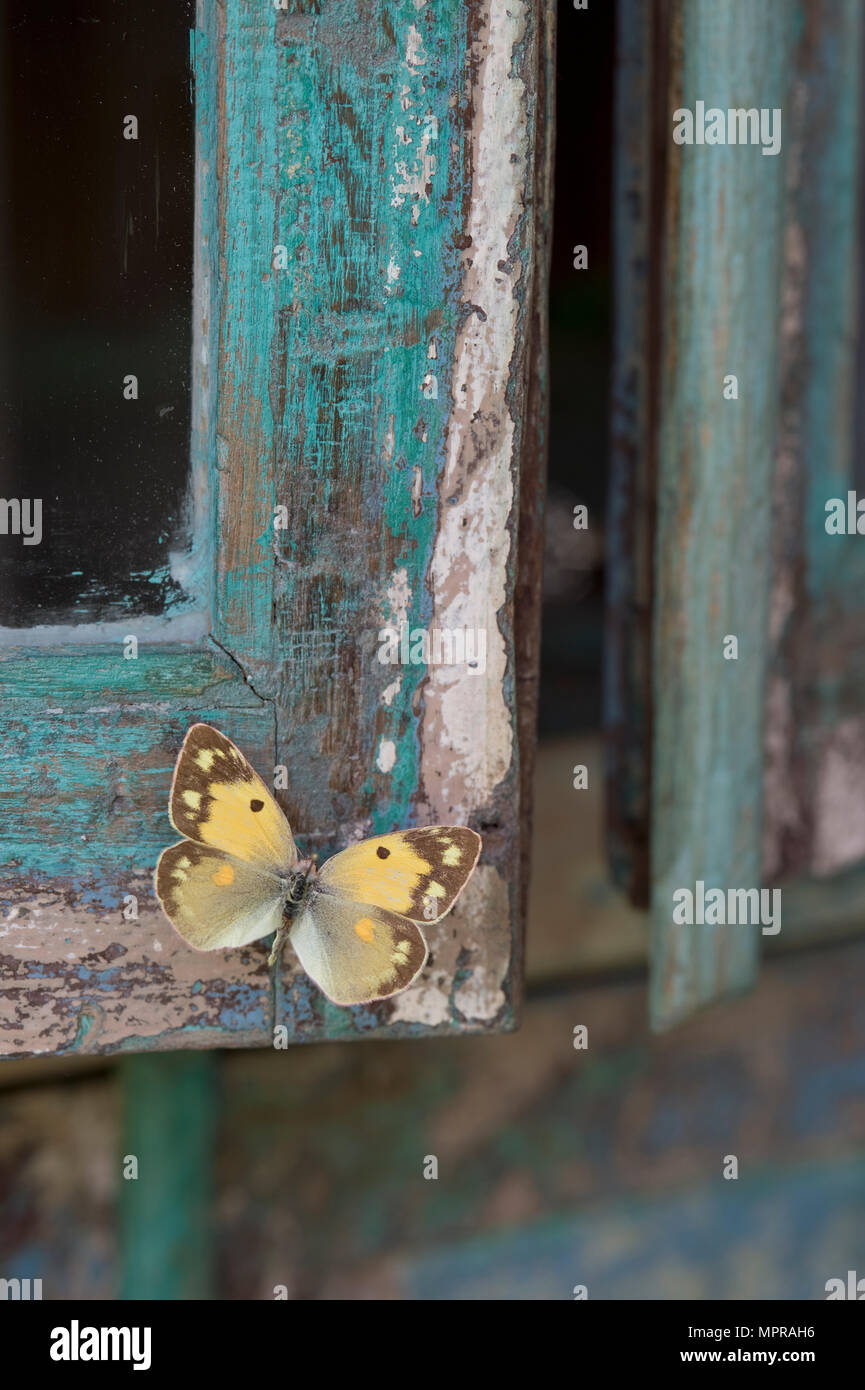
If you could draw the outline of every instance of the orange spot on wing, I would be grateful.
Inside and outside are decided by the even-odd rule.
[[[228,886],[234,881],[234,869],[228,864],[223,864],[212,874],[212,881],[218,886]]]
[[[370,918],[362,918],[355,923],[354,930],[358,937],[363,941],[369,944],[373,942],[375,934],[375,924]]]

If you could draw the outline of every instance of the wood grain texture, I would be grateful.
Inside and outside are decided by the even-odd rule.
[[[201,5],[192,47],[197,92],[196,313],[191,513],[205,531],[212,562],[209,635],[199,643],[171,644],[167,628],[129,626],[142,642],[137,661],[123,661],[121,633],[73,632],[67,647],[27,634],[27,648],[0,651],[3,749],[1,1051],[6,1055],[262,1044],[284,1022],[293,1041],[367,1034],[385,1026],[394,1035],[513,1027],[518,1006],[525,795],[520,795],[514,602],[520,584],[522,622],[537,623],[538,525],[517,533],[521,486],[537,501],[542,381],[532,360],[545,301],[550,15],[526,2],[476,7],[310,0],[283,11],[254,0]],[[213,722],[240,745],[268,781],[277,763],[288,768],[291,790],[282,797],[304,849],[325,853],[375,831],[438,821],[474,824],[484,836],[484,859],[456,911],[430,933],[431,962],[419,986],[392,1003],[346,1012],[328,1004],[286,954],[285,979],[267,980],[265,946],[200,956],[183,947],[157,909],[149,886],[157,854],[174,837],[165,814],[171,770],[186,727],[199,718]],[[381,664],[379,630],[398,625],[483,631],[484,667]],[[531,706],[538,651],[524,647],[519,686]],[[126,892],[138,896],[138,921],[121,917]],[[274,530],[275,508],[287,508],[287,526]]]
[[[176,837],[167,815],[168,790],[176,754],[188,725],[201,717],[225,729],[258,760],[271,721],[262,722],[261,703],[215,653],[142,646],[137,660],[125,660],[119,643],[114,648],[79,646],[59,651],[0,652],[0,697],[3,709],[4,777],[0,791],[3,873],[0,936],[0,1050],[4,1056],[160,1047],[251,1044],[269,1036],[269,987],[262,953],[191,953],[164,918],[152,893],[152,873],[159,851]],[[127,894],[137,898],[138,920],[123,917]]]
[[[789,96],[790,7],[776,0],[757,9],[741,0],[720,7],[708,0],[682,0],[673,13],[671,80],[668,95],[669,180],[666,195],[667,246],[660,421],[653,660],[652,891],[653,930],[651,1012],[655,1027],[667,1027],[701,1003],[753,982],[759,933],[749,926],[710,928],[672,923],[673,892],[702,880],[708,888],[756,888],[761,882],[763,717],[767,659],[772,463],[777,434],[779,286],[782,255],[785,151],[767,158],[758,145],[672,145],[672,111],[683,106],[784,108]],[[728,633],[738,638],[738,660],[725,660],[722,647]],[[731,373],[738,378],[738,400],[724,399],[724,379]]]
[[[274,711],[275,761],[289,768],[288,810],[303,848],[325,853],[364,835],[413,823],[471,823],[484,834],[484,860],[454,913],[430,933],[431,962],[420,985],[374,1009],[334,1010],[300,973],[287,973],[276,1013],[304,1038],[375,1030],[511,1026],[518,978],[511,967],[520,937],[520,824],[513,624],[523,410],[530,380],[526,351],[537,302],[545,293],[545,252],[537,257],[536,185],[543,187],[545,113],[536,102],[546,42],[535,6],[381,3],[361,8],[332,0],[274,13],[249,0],[225,7],[224,60],[219,108],[223,287],[218,432],[218,511],[232,538],[220,555],[215,633]],[[485,670],[446,665],[383,665],[378,659],[382,627],[475,630],[486,640]],[[287,508],[287,525],[274,531],[274,508]]]

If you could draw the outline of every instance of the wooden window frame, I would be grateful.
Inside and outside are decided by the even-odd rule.
[[[293,1041],[510,1029],[518,1015],[536,685],[554,10],[546,1],[455,7],[444,16],[402,0],[359,11],[351,42],[316,0],[279,10],[261,0],[200,1],[193,45],[196,87],[195,327],[192,449],[193,509],[203,527],[208,618],[197,640],[172,640],[169,628],[141,640],[136,660],[124,660],[120,631],[69,633],[77,640],[0,647],[4,760],[0,1052],[7,1056],[268,1045],[280,1023]],[[175,837],[165,813],[172,766],[186,727],[199,718],[219,725],[264,773],[285,764],[291,790],[281,798],[302,845],[324,854],[364,834],[416,823],[470,823],[484,834],[483,859],[456,911],[431,933],[431,960],[421,984],[391,1002],[348,1010],[331,1005],[299,970],[268,973],[263,943],[238,952],[194,953],[170,930],[152,896],[152,873],[159,851]],[[486,675],[402,666],[399,676],[376,660],[376,632],[399,619],[421,626],[484,626],[488,637]],[[288,530],[273,531],[276,506],[289,507]],[[123,919],[126,894],[138,899],[138,920]],[[274,246],[287,246],[288,269],[274,269]],[[423,388],[434,361],[438,393]]]

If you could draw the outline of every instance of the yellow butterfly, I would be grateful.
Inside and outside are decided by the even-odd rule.
[[[479,834],[465,827],[426,827],[377,836],[345,848],[317,869],[314,860],[300,858],[287,820],[267,787],[235,745],[215,728],[201,722],[189,728],[175,766],[169,805],[171,823],[185,839],[162,852],[155,873],[155,890],[166,916],[185,941],[200,951],[240,946],[276,933],[269,963],[275,962],[287,935],[306,973],[334,1003],[347,1006],[386,998],[408,987],[426,963],[427,945],[418,923],[438,921],[449,911],[474,870],[482,846]]]

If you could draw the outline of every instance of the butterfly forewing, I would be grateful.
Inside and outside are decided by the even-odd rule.
[[[334,1003],[346,1006],[386,998],[406,988],[419,973],[426,961],[427,948],[422,934],[412,922],[375,906],[346,901],[323,892],[313,891],[306,907],[290,931],[290,940],[305,971]]]
[[[436,826],[415,829],[374,837],[351,846],[332,857],[321,868],[318,882],[324,893],[385,909],[421,924],[438,921],[451,907],[468,880],[477,862],[481,846],[480,835],[465,827]]]
[[[221,849],[252,866],[273,873],[282,872],[296,864],[297,854],[289,824],[268,788],[236,746],[218,730],[199,722],[188,731],[176,765],[170,799],[170,818],[179,833],[198,843]]]
[[[277,878],[261,873],[241,861],[219,850],[184,840],[161,853],[156,872],[156,891],[163,909],[177,931],[193,947],[204,950],[241,946],[269,935],[279,929],[283,909],[282,886]]]

